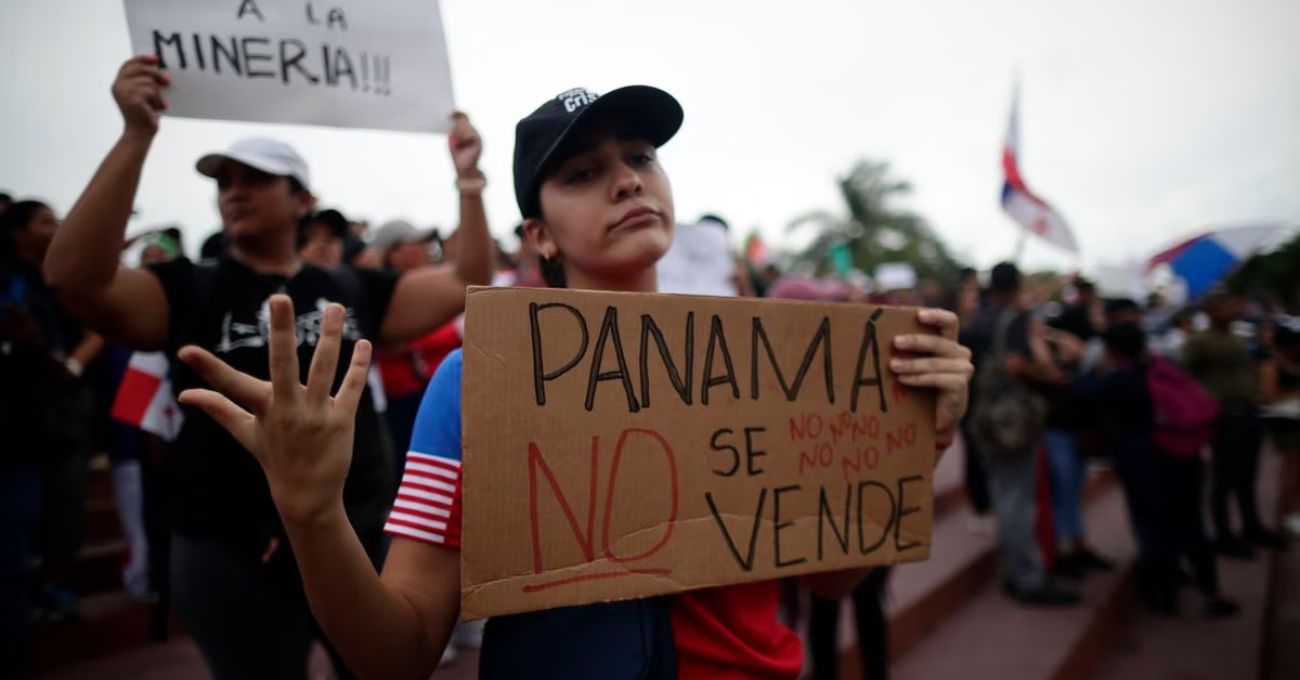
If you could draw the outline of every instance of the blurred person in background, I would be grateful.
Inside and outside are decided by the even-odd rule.
[[[462,326],[460,320],[456,317],[417,338],[404,343],[381,345],[376,353],[375,363],[378,367],[387,401],[386,418],[397,456],[397,470],[403,468],[414,422],[425,388],[442,359],[462,344]],[[395,220],[384,224],[375,233],[369,245],[388,270],[399,275],[429,267],[434,263],[434,253],[440,251],[445,264],[454,264],[459,253],[459,239],[454,233],[440,244],[437,228],[419,229],[405,220]]]
[[[12,412],[23,416],[5,430],[7,437],[23,433],[11,455],[25,470],[16,479],[22,488],[14,490],[14,502],[24,506],[34,498],[39,501],[34,543],[42,559],[42,592],[39,597],[40,617],[52,623],[79,617],[78,603],[70,582],[72,563],[81,546],[88,458],[93,447],[94,395],[85,373],[104,348],[100,336],[87,332],[57,301],[41,275],[41,267],[60,224],[50,207],[38,201],[17,201],[0,215],[0,287],[8,289],[1,313],[5,318],[9,360],[32,363],[14,367],[15,386],[23,386],[27,391],[13,396]],[[36,489],[30,488],[32,470],[38,472]],[[25,534],[20,521],[14,530]]]
[[[1037,458],[1048,407],[1038,391],[1041,386],[1059,384],[1061,378],[1034,332],[1041,328],[1022,307],[1022,277],[1016,265],[1004,262],[995,266],[991,272],[987,306],[961,333],[961,343],[972,350],[976,373],[971,385],[970,431],[986,470],[993,510],[997,518],[997,537],[1000,574],[1005,594],[1023,604],[1033,606],[1076,605],[1079,601],[1079,594],[1050,580],[1036,538]]]
[[[1066,305],[1059,316],[1052,320],[1051,326],[1069,333],[1083,342],[1087,342],[1104,330],[1103,304],[1093,283],[1080,277],[1073,283],[1074,301]]]
[[[1217,550],[1226,557],[1249,558],[1253,556],[1252,544],[1280,550],[1285,544],[1283,536],[1265,527],[1259,516],[1256,489],[1263,430],[1259,407],[1263,397],[1260,386],[1260,372],[1244,341],[1233,332],[1232,324],[1241,318],[1242,300],[1225,292],[1214,292],[1204,300],[1203,308],[1210,322],[1210,328],[1188,339],[1183,348],[1183,366],[1217,401],[1220,411],[1217,435],[1212,443],[1213,477],[1211,504]],[[1228,511],[1229,499],[1236,501],[1242,526],[1240,533],[1233,532]]]
[[[297,246],[303,261],[322,268],[338,267],[347,261],[346,256],[350,235],[346,218],[336,210],[326,209],[315,213],[302,221],[298,231]]]
[[[1174,313],[1170,320],[1170,326],[1160,336],[1153,349],[1174,362],[1181,363],[1183,350],[1186,341],[1195,331],[1196,310],[1192,308],[1184,308]]]
[[[969,410],[961,425],[962,440],[964,445],[964,461],[963,480],[967,499],[974,514],[971,525],[972,532],[985,534],[993,531],[989,518],[991,503],[989,497],[988,482],[981,455],[970,428],[971,416]],[[958,282],[952,302],[953,311],[958,314],[964,332],[981,311],[984,296],[980,286],[978,270],[967,267],[959,271]]]
[[[1084,387],[1102,414],[1113,437],[1112,451],[1115,468],[1122,485],[1139,550],[1137,586],[1146,604],[1156,613],[1173,616],[1179,612],[1180,560],[1186,559],[1192,568],[1194,582],[1201,594],[1204,614],[1215,619],[1236,615],[1239,605],[1221,596],[1215,556],[1205,532],[1202,501],[1204,486],[1203,465],[1198,451],[1178,451],[1160,446],[1155,437],[1159,425],[1160,395],[1153,392],[1151,371],[1173,372],[1174,382],[1166,382],[1164,389],[1177,389],[1177,379],[1190,382],[1170,361],[1162,368],[1153,362],[1165,361],[1148,355],[1145,334],[1139,323],[1128,322],[1110,325],[1102,335],[1108,354],[1098,372],[1084,379]]]
[[[1293,536],[1300,537],[1300,319],[1283,319],[1276,324],[1272,346],[1260,362],[1260,381],[1264,404],[1263,414],[1267,432],[1276,449],[1283,458],[1283,481],[1282,506],[1284,529]]]
[[[1047,453],[1055,555],[1053,566],[1055,573],[1071,578],[1082,578],[1089,571],[1112,572],[1115,564],[1096,552],[1086,541],[1083,507],[1083,493],[1087,480],[1087,455],[1080,447],[1080,432],[1096,424],[1095,414],[1100,406],[1081,392],[1078,380],[1085,343],[1073,334],[1057,327],[1046,327],[1041,331],[1046,348],[1062,378],[1061,383],[1043,386],[1048,400],[1048,411],[1044,443]]]
[[[160,231],[146,237],[144,246],[141,251],[140,258],[141,265],[156,264],[169,261],[183,255],[180,243],[169,233]]]

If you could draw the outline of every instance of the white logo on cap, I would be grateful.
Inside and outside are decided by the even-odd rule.
[[[584,88],[576,88],[558,95],[557,100],[562,102],[566,108],[566,112],[572,113],[577,109],[593,102],[600,96],[596,93]]]

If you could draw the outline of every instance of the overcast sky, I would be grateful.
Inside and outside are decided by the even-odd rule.
[[[708,211],[723,214],[742,233],[754,227],[779,244],[791,219],[813,208],[841,209],[833,180],[859,156],[888,160],[916,189],[905,205],[925,215],[962,259],[985,267],[1012,252],[1018,231],[999,209],[1000,153],[1015,72],[1021,79],[1021,168],[1028,184],[1057,207],[1076,230],[1086,267],[1140,258],[1206,225],[1258,220],[1300,221],[1300,3],[1293,0],[1147,0],[931,2],[666,0],[441,0],[457,100],[485,137],[488,212],[493,232],[507,236],[518,219],[509,177],[514,122],[544,100],[575,85],[603,91],[631,83],[650,83],[672,92],[685,106],[686,124],[660,155],[672,181],[679,220]],[[0,114],[0,190],[48,199],[61,214],[69,208],[122,126],[108,87],[130,48],[122,5],[114,0],[3,1],[0,11],[0,79],[6,92]],[[191,237],[190,249],[217,225],[213,184],[192,171],[196,157],[249,134],[278,135],[294,144],[309,162],[322,203],[376,223],[396,216],[445,226],[455,221],[453,176],[443,136],[165,119],[145,169],[134,227],[178,221]],[[1074,268],[1078,262],[1046,245],[1031,245],[1023,259],[1029,265]]]

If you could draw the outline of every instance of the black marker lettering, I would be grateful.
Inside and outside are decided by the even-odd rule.
[[[240,61],[237,39],[233,36],[229,39],[229,45],[224,44],[218,36],[212,35],[210,41],[212,56],[213,68],[214,72],[220,74],[222,70],[222,57],[231,71],[236,75],[242,75],[243,71]]]
[[[924,481],[922,476],[917,475],[899,478],[897,482],[897,504],[898,508],[897,515],[897,521],[894,528],[896,549],[901,552],[920,546],[922,543],[915,541],[903,544],[901,535],[902,529],[902,521],[905,516],[919,512],[921,508],[917,506],[906,506],[905,495],[906,484]]]
[[[240,40],[240,45],[243,58],[245,76],[250,79],[259,78],[271,78],[275,76],[274,71],[255,71],[252,63],[262,61],[271,62],[272,56],[268,53],[253,53],[250,49],[250,45],[264,45],[269,47],[270,39],[262,37],[245,37]]]
[[[888,410],[883,382],[881,378],[879,350],[875,322],[884,312],[877,308],[865,325],[852,390],[850,411],[857,412],[860,387],[873,386],[877,388],[879,397],[880,411],[886,414]],[[868,351],[870,351],[873,372],[872,377],[865,377],[863,372],[867,358]]]
[[[896,516],[896,505],[889,488],[879,482],[873,481],[860,481],[857,486],[857,509],[859,552],[865,556],[881,547],[888,537]],[[882,528],[881,534],[878,540],[870,546],[866,545],[864,530],[866,525],[865,506],[865,498],[867,488],[876,488],[883,492],[890,503],[889,517]]]
[[[662,332],[650,314],[642,314],[640,354],[641,392],[641,405],[647,408],[651,405],[648,344],[650,336],[653,335],[659,355],[675,390],[684,404],[692,405],[693,363],[693,328],[694,312],[687,312],[685,328],[684,376],[679,372]]]
[[[711,512],[717,523],[732,554],[741,568],[747,572],[753,569],[757,538],[763,508],[765,504],[767,489],[763,488],[760,492],[757,509],[754,517],[748,549],[747,557],[742,558],[738,549],[720,515],[720,514],[710,492],[705,492],[705,498]]]
[[[715,451],[730,451],[732,456],[732,464],[730,469],[725,471],[718,469],[713,470],[714,474],[724,477],[729,477],[734,476],[739,469],[740,465],[740,454],[737,448],[733,446],[725,444],[719,444],[718,440],[721,435],[727,435],[734,434],[733,430],[728,427],[715,431],[710,440],[710,448]]]
[[[585,407],[588,412],[593,411],[595,394],[598,383],[607,380],[620,380],[623,384],[628,402],[628,411],[634,413],[639,411],[640,407],[636,400],[635,391],[627,366],[619,332],[617,308],[611,305],[607,309],[595,347],[592,359],[586,396]],[[618,371],[600,372],[603,361],[606,340],[612,337]]]
[[[829,524],[843,555],[849,555],[849,530],[851,501],[853,496],[851,485],[845,485],[845,502],[842,532],[836,525],[825,486],[820,488],[819,497],[818,524],[818,559],[820,562],[823,558],[824,526]]]
[[[542,406],[546,404],[545,383],[557,378],[575,367],[586,354],[589,338],[585,320],[577,309],[563,303],[548,303],[544,304],[530,303],[529,308],[531,338],[532,342],[535,395],[537,405]],[[569,361],[559,368],[549,373],[545,371],[542,346],[542,337],[540,323],[540,313],[549,308],[556,308],[568,312],[578,323],[578,328],[581,333],[581,341],[578,351]]]
[[[746,427],[744,430],[746,449],[747,469],[749,476],[755,476],[764,472],[761,468],[756,469],[754,458],[763,457],[768,454],[761,449],[755,450],[752,435],[760,433],[766,432],[766,427]]]
[[[238,10],[237,19],[242,19],[246,13],[250,13],[256,16],[261,21],[265,21],[264,17],[256,4],[255,0],[242,0],[241,4]]]
[[[781,568],[798,565],[807,561],[806,556],[784,562],[781,557],[781,534],[782,530],[795,525],[795,521],[782,521],[780,510],[780,499],[782,494],[801,489],[800,485],[789,485],[774,489],[774,556],[776,568]]]
[[[759,400],[759,344],[761,340],[770,364],[788,401],[793,402],[797,399],[800,389],[819,347],[823,354],[823,368],[828,402],[834,405],[834,394],[832,374],[831,329],[829,318],[824,316],[809,344],[795,378],[793,385],[788,386],[760,317],[753,317],[751,339],[752,343],[751,362],[751,399]]]
[[[717,315],[713,315],[711,319],[709,339],[705,357],[704,376],[704,381],[701,393],[701,401],[702,405],[708,405],[708,394],[710,389],[717,385],[730,383],[734,399],[740,399],[739,387],[735,377],[734,368],[725,337],[720,319]],[[727,372],[725,376],[713,377],[713,360],[715,346],[720,348]]]
[[[156,29],[153,32],[153,38],[154,52],[158,59],[158,67],[164,69],[172,68],[165,57],[163,50],[164,45],[172,45],[175,49],[175,55],[177,59],[177,68],[184,69],[187,65],[181,33],[173,33],[169,36],[165,36]]]
[[[297,70],[305,79],[314,84],[319,83],[319,78],[306,70],[300,63],[306,55],[307,51],[306,45],[297,39],[288,39],[280,42],[281,78],[284,84],[289,84],[289,72],[291,67]],[[293,55],[288,54],[288,49],[291,45],[296,51]]]

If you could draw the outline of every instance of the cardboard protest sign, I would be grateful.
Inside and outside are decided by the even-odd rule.
[[[931,531],[934,448],[934,393],[904,389],[888,370],[893,335],[921,331],[912,308],[542,289],[473,288],[467,302],[462,401],[463,449],[462,617],[469,619],[562,606],[631,598],[816,572],[928,558]]]
[[[450,74],[438,2],[432,0],[124,0],[133,50],[138,54],[155,53],[173,80],[167,94],[169,116],[426,132],[448,132],[453,104]]]

